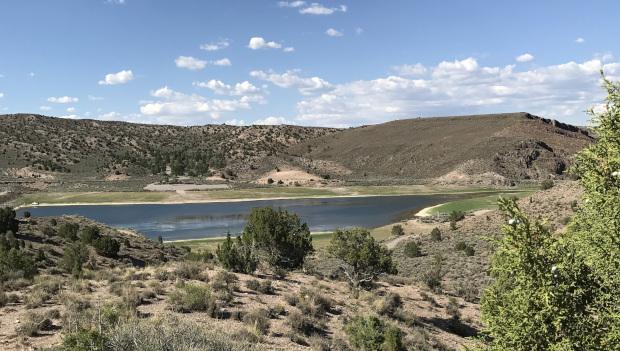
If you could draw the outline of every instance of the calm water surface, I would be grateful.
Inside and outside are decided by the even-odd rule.
[[[266,200],[218,203],[184,204],[155,204],[55,206],[28,208],[33,216],[80,215],[111,226],[134,229],[152,238],[160,235],[166,240],[188,239],[221,236],[227,233],[236,234],[241,232],[251,209],[260,206],[280,207],[297,214],[307,223],[312,231],[329,231],[338,228],[345,228],[358,226],[372,228],[388,224],[410,216],[422,208],[447,201],[451,197],[447,195],[412,196],[388,196],[312,199]],[[18,211],[21,215],[25,209]]]

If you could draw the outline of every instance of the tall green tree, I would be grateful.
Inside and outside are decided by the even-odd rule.
[[[500,200],[500,207],[506,215],[507,224],[491,263],[490,273],[494,280],[484,293],[481,307],[483,320],[487,326],[485,332],[491,340],[488,350],[616,350],[620,347],[620,85],[604,79],[604,85],[608,93],[606,108],[601,114],[592,114],[597,141],[578,154],[573,171],[586,191],[570,227],[564,234],[552,234],[547,227],[537,221],[532,221],[519,210],[514,200]]]

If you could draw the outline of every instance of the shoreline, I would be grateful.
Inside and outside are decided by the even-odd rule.
[[[23,205],[18,205],[13,207],[14,210],[43,207],[83,206],[112,206],[135,205],[168,205],[191,204],[225,203],[232,202],[245,202],[258,201],[281,200],[317,199],[340,198],[377,197],[402,196],[421,196],[444,195],[459,195],[493,193],[501,191],[503,189],[471,190],[452,192],[446,188],[446,191],[391,194],[348,194],[340,195],[336,194],[330,195],[312,195],[290,196],[258,197],[260,198],[239,198],[217,199],[198,199],[176,200],[148,201],[108,202],[88,202],[42,203]],[[517,193],[525,190],[507,190],[503,192],[513,192]],[[418,212],[423,212],[426,208]]]
[[[215,237],[207,237],[203,238],[187,239],[165,240],[164,239],[164,243],[172,243],[170,244],[187,242],[202,241],[215,241],[222,240],[226,239],[226,236],[219,236]],[[319,231],[315,232],[310,232],[311,236],[320,235],[326,235],[334,232],[332,231]],[[231,235],[231,238],[234,238],[238,235]]]

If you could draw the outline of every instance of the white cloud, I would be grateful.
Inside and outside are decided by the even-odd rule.
[[[320,91],[324,91],[329,89],[333,86],[328,82],[319,77],[314,77],[304,78],[299,76],[296,71],[288,71],[281,74],[270,71],[268,72],[258,70],[250,72],[250,76],[262,80],[270,82],[275,85],[284,88],[296,88],[303,94],[308,94]]]
[[[260,92],[260,89],[255,86],[247,81],[241,82],[236,84],[232,86],[225,83],[219,80],[210,80],[206,82],[194,82],[193,85],[197,87],[210,89],[215,93],[221,95],[239,96],[246,95],[256,94]]]
[[[160,122],[185,125],[189,124],[204,123],[206,118],[216,119],[220,118],[222,114],[242,110],[251,109],[253,104],[265,102],[261,95],[246,95],[240,96],[234,99],[209,99],[197,94],[186,94],[175,91],[166,86],[151,92],[151,96],[157,99],[156,101],[143,101],[140,107],[141,115],[148,116],[158,117]]]
[[[252,37],[248,43],[248,47],[253,50],[256,50],[265,48],[274,49],[278,49],[282,48],[282,45],[273,41],[266,41],[264,38],[260,37]]]
[[[223,39],[217,42],[207,43],[200,45],[200,49],[207,51],[216,51],[221,50],[227,48],[230,44],[228,40],[227,39]]]
[[[523,54],[518,56],[514,59],[518,62],[523,62],[521,63],[528,62],[534,60],[534,56],[529,53],[525,53]]]
[[[270,116],[263,119],[260,119],[253,122],[254,125],[275,125],[290,124],[294,124],[293,122],[289,121],[283,117],[280,117]]]
[[[104,100],[104,98],[99,96],[88,95],[88,99],[91,101],[99,101]]]
[[[423,75],[427,73],[427,68],[423,65],[421,63],[418,63],[414,64],[408,64],[396,66],[393,66],[392,69],[394,71],[398,74],[404,76],[416,76]]]
[[[295,48],[293,47],[285,47],[283,50],[283,51],[288,53],[289,52],[294,52],[295,50]]]
[[[575,43],[576,43],[580,44],[585,42],[585,39],[581,37],[579,37],[575,39]]]
[[[330,28],[326,30],[325,34],[331,37],[342,37],[343,35],[343,33],[342,32],[337,30],[333,28]]]
[[[39,109],[42,111],[48,111],[52,110],[52,107],[43,105],[44,106],[40,106]]]
[[[307,3],[304,1],[281,1],[277,4],[281,7],[296,8],[306,5],[305,4]]]
[[[319,3],[313,3],[299,10],[300,14],[320,15],[331,15],[337,12],[347,12],[347,6],[343,5],[336,7],[326,7]]]
[[[210,63],[216,66],[230,66],[232,65],[231,61],[227,58],[223,58],[218,60],[212,61]]]
[[[62,96],[60,97],[49,97],[47,100],[48,102],[62,104],[72,103],[76,103],[80,100],[79,99],[75,97],[66,96]]]
[[[243,120],[232,119],[224,122],[224,124],[228,125],[239,126],[244,126],[248,124]]]
[[[126,2],[126,0],[105,0],[106,5],[107,4],[111,4],[124,5]]]
[[[74,113],[76,110],[76,108],[74,107],[70,107],[65,110],[69,113]]]
[[[133,71],[129,70],[122,70],[122,71],[115,73],[106,74],[103,80],[101,80],[97,83],[100,85],[116,85],[125,84],[134,79]]]
[[[175,59],[175,63],[177,67],[192,70],[200,70],[205,68],[208,62],[203,60],[198,59],[190,56],[180,56]]]
[[[332,86],[330,90],[313,92],[297,104],[298,115],[295,119],[298,124],[332,126],[345,126],[384,122],[389,119],[429,116],[524,111],[550,118],[555,118],[571,123],[585,124],[584,110],[602,100],[603,92],[600,86],[599,71],[602,67],[611,80],[620,80],[620,62],[605,63],[598,58],[582,62],[571,62],[534,68],[530,70],[517,70],[515,65],[496,66],[481,66],[474,57],[461,60],[441,62],[434,66],[413,65],[416,77],[410,78],[399,75],[392,75],[371,80],[360,80]]]
[[[4,97],[4,93],[0,92],[0,98],[3,98]]]
[[[360,27],[358,27],[355,29],[355,33],[358,35],[360,35],[364,33],[364,29]]]

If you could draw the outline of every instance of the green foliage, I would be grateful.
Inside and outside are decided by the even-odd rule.
[[[448,219],[452,222],[457,222],[463,220],[465,217],[465,212],[457,210],[452,210],[454,211],[450,212],[449,217]]]
[[[88,260],[89,254],[88,249],[83,243],[78,242],[67,245],[64,250],[63,256],[61,262],[61,267],[65,269],[68,272],[75,276],[80,276],[82,272],[83,264]]]
[[[185,312],[183,313],[198,311],[205,311],[212,312],[215,307],[215,299],[210,288],[202,285],[186,284],[170,294],[168,299],[172,310],[176,312]]]
[[[500,207],[510,221],[504,227],[504,236],[493,258],[490,272],[495,281],[484,293],[482,301],[482,317],[487,326],[486,332],[492,340],[490,348],[494,350],[605,350],[616,349],[620,342],[620,271],[620,181],[620,84],[604,80],[608,95],[605,111],[593,116],[594,130],[598,140],[578,154],[572,172],[580,181],[585,190],[582,203],[576,210],[575,216],[564,235],[554,235],[538,221],[532,222],[523,214],[514,201],[500,200]]]
[[[398,224],[391,227],[391,235],[394,236],[401,236],[405,234],[405,232],[402,226],[403,225]]]
[[[118,252],[120,249],[120,243],[116,240],[112,238],[107,236],[102,236],[104,237],[100,237],[93,242],[93,246],[98,254],[104,256],[113,258],[117,257]]]
[[[79,224],[75,223],[64,223],[59,227],[58,231],[58,235],[61,237],[71,241],[76,241],[78,238]]]
[[[82,230],[79,236],[80,241],[84,243],[85,244],[91,244],[100,237],[100,231],[99,227],[95,226],[88,226],[83,229]]]
[[[550,179],[546,179],[542,181],[540,186],[542,190],[546,190],[551,189],[554,185],[554,181]]]
[[[0,234],[10,231],[14,232],[12,233],[17,233],[18,231],[19,222],[16,218],[16,214],[13,209],[9,207],[0,208]]]
[[[75,332],[69,333],[63,340],[62,345],[60,349],[63,351],[82,351],[86,350],[93,351],[100,351],[107,350],[104,348],[106,340],[104,336],[99,332],[95,330],[85,329],[81,329]]]
[[[392,252],[385,247],[376,242],[368,230],[361,228],[346,230],[336,230],[331,239],[328,249],[329,254],[340,261],[340,268],[347,278],[351,286],[356,289],[371,287],[373,282],[381,275],[386,274],[396,274],[397,271],[392,260]]]
[[[436,227],[434,228],[433,228],[430,234],[430,236],[431,240],[437,242],[442,240],[441,230],[440,232],[439,228]]]
[[[444,258],[440,254],[436,254],[433,258],[431,263],[423,274],[422,279],[423,281],[430,289],[435,290],[439,289],[441,286],[441,282],[443,278],[444,274],[443,265]]]
[[[37,274],[37,269],[34,261],[31,255],[27,254],[16,248],[11,248],[7,250],[0,250],[0,281],[4,281],[10,279],[22,278],[31,279]]]
[[[350,343],[356,350],[365,351],[375,351],[379,350],[388,351],[401,351],[405,349],[402,343],[403,334],[401,330],[394,326],[388,326],[381,320],[375,316],[356,316],[349,321],[345,326],[345,330],[349,338]]]
[[[253,273],[256,269],[258,263],[257,259],[252,251],[252,248],[242,241],[241,237],[237,237],[234,241],[228,233],[226,239],[221,245],[219,243],[216,251],[216,255],[220,263],[225,269],[237,272],[249,274]]]
[[[270,328],[269,313],[266,309],[255,309],[243,317],[243,322],[251,327],[254,332],[259,335],[266,335]]]
[[[278,268],[288,270],[301,268],[306,257],[314,251],[310,232],[306,223],[302,223],[297,215],[281,209],[275,210],[269,207],[253,208],[241,238],[243,246],[251,248],[251,252],[273,268]]]
[[[412,241],[407,242],[404,246],[404,253],[407,257],[412,258],[418,257],[421,256],[421,251],[420,244],[417,242],[412,240]]]

